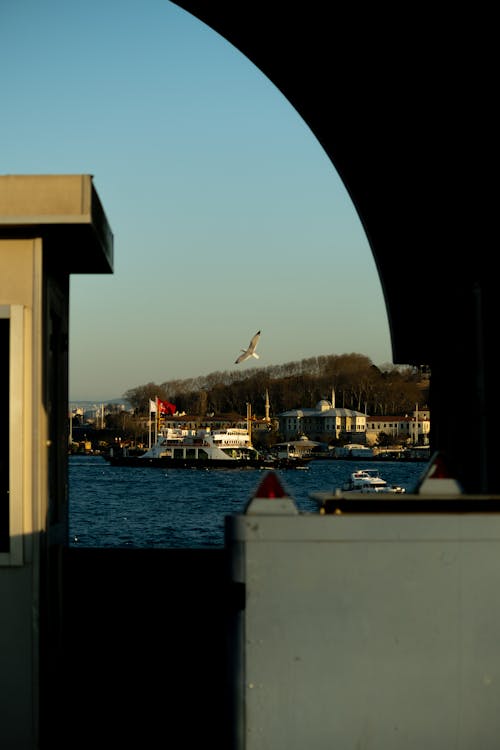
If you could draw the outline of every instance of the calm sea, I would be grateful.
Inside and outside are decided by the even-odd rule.
[[[69,521],[71,546],[94,547],[179,548],[222,547],[224,543],[224,519],[226,515],[242,513],[267,472],[259,470],[203,470],[112,467],[100,456],[69,456]],[[356,468],[378,468],[389,484],[398,484],[411,492],[425,468],[425,463],[397,462],[366,462],[314,460],[305,470],[286,470],[278,472],[281,481],[300,511],[315,513],[318,506],[307,496],[310,491],[327,491],[339,486]]]

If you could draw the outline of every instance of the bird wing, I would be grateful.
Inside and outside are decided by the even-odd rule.
[[[255,349],[259,340],[261,332],[259,331],[252,337],[248,350],[251,354]]]
[[[251,356],[247,350],[240,355],[235,362],[235,364],[241,363],[243,361],[247,359]]]
[[[242,352],[235,362],[235,364],[241,363],[252,356],[257,344],[260,337],[261,331],[258,331],[252,338],[249,345],[248,349]]]

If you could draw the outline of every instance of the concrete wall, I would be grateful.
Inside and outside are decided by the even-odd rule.
[[[373,750],[446,750],[496,749],[500,732],[500,651],[497,644],[500,627],[500,517],[496,514],[395,513],[312,516],[261,515],[241,516],[230,519],[227,538],[233,561],[233,580],[246,586],[246,605],[237,625],[240,664],[235,675],[236,747],[242,750],[306,749],[320,750],[366,748]]]

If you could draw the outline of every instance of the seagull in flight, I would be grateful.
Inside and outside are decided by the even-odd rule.
[[[252,338],[250,342],[249,347],[245,350],[241,349],[242,354],[236,359],[235,364],[238,364],[252,357],[259,359],[259,355],[255,351],[258,341],[260,337],[261,331],[258,331]]]

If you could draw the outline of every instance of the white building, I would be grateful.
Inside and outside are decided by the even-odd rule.
[[[428,445],[430,432],[430,414],[429,410],[415,410],[412,415],[398,416],[367,417],[366,424],[366,442],[371,445],[376,443],[380,434],[383,433],[391,437],[395,443],[406,443],[414,445]]]
[[[334,407],[334,396],[331,402],[324,400],[319,401],[314,408],[293,409],[279,414],[279,430],[285,440],[297,439],[304,435],[313,440],[327,441],[334,439],[344,443],[354,443],[372,445],[377,443],[379,435],[383,433],[392,437],[395,443],[405,443],[413,445],[429,445],[430,413],[428,409],[416,410],[411,415],[372,417],[354,410]]]
[[[343,408],[336,408],[330,401],[322,400],[317,403],[315,408],[294,409],[279,414],[279,430],[286,441],[306,435],[313,440],[326,440],[337,439],[347,442],[366,443],[366,415],[354,410]]]

